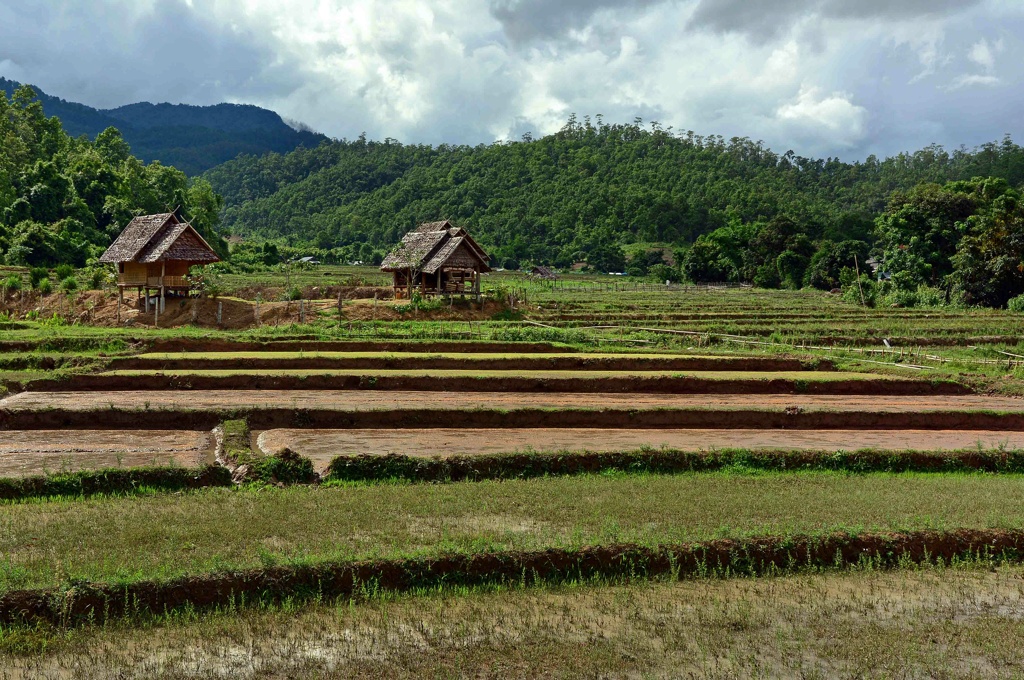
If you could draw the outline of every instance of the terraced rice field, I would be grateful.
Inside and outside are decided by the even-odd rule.
[[[163,341],[163,352],[140,346],[96,361],[103,366],[56,380],[38,380],[0,400],[0,497],[7,498],[0,535],[0,661],[6,626],[45,625],[47,644],[75,646],[57,634],[111,615],[130,629],[140,612],[224,609],[256,598],[272,617],[283,600],[310,598],[357,608],[380,591],[461,593],[460,597],[487,597],[491,591],[571,582],[630,588],[619,581],[760,575],[845,568],[884,569],[941,558],[989,569],[1014,569],[1024,551],[1024,399],[980,393],[962,381],[923,372],[840,370],[825,354],[705,354],[700,347],[624,352],[474,342],[423,351],[362,341],[359,347],[292,339],[288,348],[236,347],[184,338]],[[882,310],[866,314],[817,294],[767,298],[741,291],[691,293],[684,306],[672,294],[635,305],[632,294],[594,298],[579,304],[537,290],[529,301],[531,317],[560,328],[619,323],[663,329],[764,334],[763,319],[774,313],[773,331],[821,340],[827,333],[847,333],[860,341],[907,326],[940,342],[961,342],[971,334],[1024,332],[1024,324],[986,313],[946,316]],[[198,482],[186,491],[131,480],[140,466],[174,467]],[[59,496],[34,474],[93,470],[93,486]],[[714,464],[658,468],[657,453],[705,454]],[[499,471],[489,476],[464,461],[483,460]],[[101,484],[122,472],[116,493],[105,495]],[[215,484],[202,482],[211,467],[222,473]],[[764,465],[772,457],[795,465]],[[345,465],[363,466],[345,477]]]
[[[28,431],[5,431],[0,438],[0,477],[17,477],[87,469],[178,466],[183,467],[197,467],[214,462],[214,441],[209,432],[144,430],[136,431],[110,430],[32,430]]]
[[[484,455],[538,451],[565,451],[618,452],[642,448],[702,451],[721,449],[831,451],[884,450],[950,451],[969,450],[1024,450],[1024,432],[951,430],[875,430],[671,429],[648,430],[593,428],[589,429],[543,428],[486,429],[472,428],[436,428],[432,429],[340,430],[277,429],[254,433],[255,444],[263,455],[272,455],[286,447],[311,460],[320,472],[339,456],[396,454],[421,458]]]

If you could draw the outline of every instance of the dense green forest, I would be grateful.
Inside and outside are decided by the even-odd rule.
[[[205,179],[190,180],[179,170],[155,162],[148,165],[131,155],[131,149],[116,128],[108,128],[91,141],[84,137],[71,138],[57,117],[47,118],[31,87],[19,88],[10,99],[0,91],[0,260],[13,265],[51,266],[61,263],[82,266],[101,253],[135,214],[167,212],[178,206],[213,246],[226,254],[226,244],[217,234],[221,201]]]
[[[618,264],[620,249],[638,241],[684,248],[720,228],[756,230],[776,218],[785,218],[814,245],[823,241],[873,240],[874,219],[885,210],[890,194],[927,182],[941,183],[981,176],[1000,177],[1015,187],[1024,181],[1024,151],[1010,140],[949,152],[936,146],[882,160],[872,157],[857,163],[805,158],[789,152],[780,155],[749,139],[677,134],[656,125],[612,125],[571,119],[559,133],[539,139],[472,147],[403,145],[395,141],[339,141],[282,155],[237,158],[204,175],[225,199],[224,227],[240,235],[287,239],[288,243],[339,249],[361,260],[371,251],[389,248],[415,222],[446,217],[466,225],[502,266],[513,267],[527,260],[564,266],[578,260],[599,261],[599,269]]]
[[[72,136],[86,135],[92,138],[110,127],[117,128],[131,147],[134,155],[147,162],[160,161],[193,176],[241,154],[261,155],[270,151],[284,153],[301,146],[316,146],[327,138],[323,135],[307,130],[297,130],[285,123],[277,113],[251,105],[223,104],[204,106],[140,103],[107,110],[97,109],[51,96],[37,89],[36,95],[46,115],[59,118],[65,130]],[[20,83],[0,78],[0,90],[10,96],[20,87]]]
[[[565,266],[582,261],[597,271],[620,271],[659,279],[751,282],[757,286],[837,288],[864,304],[942,304],[1023,305],[1024,253],[1024,150],[1011,140],[951,152],[936,146],[882,160],[873,157],[854,163],[776,153],[749,139],[677,134],[656,124],[612,125],[571,118],[559,133],[542,138],[472,147],[407,145],[394,141],[342,140],[280,154],[241,156],[191,181],[178,169],[137,159],[118,130],[109,127],[92,140],[71,137],[57,118],[47,118],[32,89],[22,87],[10,100],[0,94],[0,255],[11,264],[82,264],[100,253],[135,213],[165,211],[179,204],[218,249],[226,249],[217,232],[247,237],[232,253],[232,267],[244,269],[271,266],[300,251],[328,261],[377,261],[417,222],[447,217],[467,227],[492,255],[494,265],[514,269],[531,262]],[[153,117],[156,131],[173,112],[140,104],[132,115]],[[230,114],[215,124],[230,126]]]

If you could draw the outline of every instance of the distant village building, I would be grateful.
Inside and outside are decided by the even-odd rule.
[[[546,266],[541,265],[537,265],[530,270],[532,275],[537,278],[554,281],[560,278],[554,270]]]
[[[873,274],[878,281],[882,281],[891,280],[891,272],[885,270],[883,262],[876,258],[871,257],[864,261],[866,265],[871,269]]]
[[[454,226],[448,221],[421,224],[403,237],[402,242],[382,261],[381,271],[393,273],[396,299],[408,299],[415,292],[425,295],[461,295],[470,294],[480,298],[480,274],[491,271],[488,265],[489,257],[463,228]]]
[[[159,311],[163,311],[166,292],[183,292],[187,294],[190,288],[187,276],[191,266],[219,262],[219,256],[190,224],[181,220],[175,212],[135,217],[99,259],[101,263],[117,264],[118,276],[117,283],[122,299],[125,288],[137,288],[140,294],[145,290],[146,308],[148,312],[150,290],[159,291]]]

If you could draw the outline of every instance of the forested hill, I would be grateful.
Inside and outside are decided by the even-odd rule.
[[[332,142],[282,155],[237,158],[204,175],[225,199],[224,226],[240,234],[286,239],[325,248],[351,246],[349,253],[388,248],[416,221],[449,218],[467,226],[503,265],[529,260],[564,265],[636,241],[685,245],[719,227],[762,222],[785,216],[812,240],[871,239],[874,218],[883,211],[892,191],[909,189],[922,182],[944,182],[978,176],[1001,177],[1016,187],[1024,181],[1024,150],[1009,139],[970,150],[932,147],[882,160],[873,157],[854,163],[779,154],[752,140],[674,134],[657,126],[593,124],[572,119],[558,133],[540,139],[473,147],[403,145],[393,140]]]
[[[288,125],[274,112],[251,105],[220,104],[213,106],[199,106],[140,103],[107,110],[97,109],[48,95],[35,88],[46,115],[59,118],[65,130],[72,136],[86,135],[92,138],[110,126],[119,129],[135,155],[147,162],[155,160],[174,166],[190,175],[195,175],[241,154],[260,155],[270,152],[287,153],[302,145],[312,147],[326,140],[325,136],[314,132],[294,129]],[[0,90],[11,96],[20,84],[0,77]]]
[[[0,90],[0,262],[12,265],[47,266],[70,264],[81,267],[96,259],[135,215],[167,212],[179,206],[185,216],[213,247],[226,256],[228,246],[217,235],[221,202],[203,178],[190,179],[178,169],[158,163],[145,164],[132,155],[130,148],[116,128],[107,128],[93,140],[67,135],[59,118],[45,116],[32,88],[22,87],[10,99]]]

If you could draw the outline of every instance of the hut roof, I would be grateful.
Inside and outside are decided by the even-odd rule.
[[[133,219],[100,258],[100,262],[111,263],[130,262],[151,263],[163,260],[185,261],[197,263],[209,263],[216,262],[220,259],[210,246],[190,224],[180,221],[173,212],[154,215],[140,216]]]
[[[550,268],[543,265],[537,265],[532,268],[531,273],[539,278],[550,280],[556,280],[560,277]]]
[[[461,259],[469,258],[465,266],[479,265],[480,271],[491,271],[487,264],[489,257],[463,228],[453,226],[448,220],[421,224],[403,237],[402,243],[385,258],[381,265],[381,271],[399,271],[409,269],[434,273],[461,251]]]

